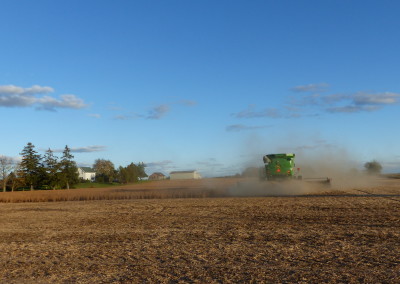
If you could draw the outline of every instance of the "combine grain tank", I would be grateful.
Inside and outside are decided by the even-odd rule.
[[[295,168],[295,161],[294,163],[295,154],[289,153],[283,154],[270,154],[263,156],[263,160],[265,164],[265,177],[267,180],[286,179],[301,178]]]

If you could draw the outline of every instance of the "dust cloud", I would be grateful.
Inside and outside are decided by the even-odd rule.
[[[360,164],[355,153],[334,145],[329,144],[319,147],[281,147],[277,149],[265,147],[260,152],[260,145],[268,146],[268,143],[262,143],[260,137],[252,137],[250,145],[243,151],[247,157],[257,157],[257,160],[252,159],[251,163],[247,162],[243,163],[245,167],[263,167],[262,157],[266,154],[277,153],[296,153],[295,168],[299,168],[299,175],[302,176],[302,180],[282,181],[261,181],[256,178],[245,180],[230,188],[229,193],[233,196],[271,196],[300,195],[324,192],[347,191],[348,190],[376,186],[378,183],[377,178],[366,175],[364,171],[359,169]],[[327,178],[331,181],[329,185],[317,182],[326,180]]]
[[[340,190],[353,189],[351,188],[371,186],[376,185],[376,178],[366,175],[364,171],[358,169],[358,163],[354,157],[346,150],[342,149],[336,149],[336,151],[307,151],[307,153],[301,151],[296,154],[296,168],[300,168],[301,176],[306,180],[309,178],[331,178],[331,185],[332,189]]]
[[[299,180],[283,181],[263,181],[256,179],[252,179],[248,178],[241,181],[236,184],[229,189],[229,195],[232,196],[244,197],[263,196],[292,196],[319,193],[326,191],[330,191],[331,189],[329,185],[318,184],[318,183]]]

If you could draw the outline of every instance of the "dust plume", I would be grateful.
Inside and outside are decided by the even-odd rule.
[[[312,178],[330,178],[332,189],[343,190],[359,187],[373,186],[376,182],[376,178],[367,175],[358,169],[358,162],[347,150],[335,148],[334,151],[324,151],[320,150],[314,151],[298,151],[296,154],[296,168],[300,168],[300,172],[303,178],[303,179]]]
[[[287,195],[296,195],[311,194],[323,192],[347,191],[352,189],[369,187],[377,184],[376,177],[372,177],[365,174],[364,171],[359,169],[360,164],[355,153],[334,145],[330,144],[325,141],[320,146],[310,147],[295,147],[263,148],[264,153],[254,154],[260,151],[260,145],[268,145],[268,143],[260,143],[260,137],[254,141],[254,136],[250,146],[243,152],[247,153],[247,157],[257,157],[257,161],[251,160],[253,167],[262,168],[264,167],[262,160],[263,155],[275,153],[295,153],[295,170],[299,169],[298,176],[302,177],[302,181],[296,180],[282,182],[276,181],[260,181],[256,178],[246,180],[231,188],[228,192],[234,196],[264,196]],[[329,186],[323,184],[328,178],[331,181]],[[248,167],[248,163],[244,164]]]
[[[304,181],[300,180],[282,181],[262,181],[258,179],[253,179],[249,178],[239,182],[235,185],[231,187],[228,192],[230,196],[251,197],[258,196],[293,196],[309,194],[315,194],[328,191],[332,189],[328,186],[317,183]]]

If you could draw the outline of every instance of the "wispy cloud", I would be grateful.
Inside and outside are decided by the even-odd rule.
[[[313,95],[302,96],[292,97],[294,96],[289,97],[289,101],[288,102],[290,106],[300,107],[313,105],[314,106],[320,105],[321,95],[319,94],[311,94]]]
[[[226,127],[226,131],[231,132],[237,132],[249,130],[264,129],[269,127],[271,126],[251,126],[239,124],[233,124],[235,125],[230,125]]]
[[[197,170],[203,177],[212,177],[221,176],[221,170],[225,169],[225,165],[224,164],[217,161],[217,159],[213,158],[210,158],[199,161],[197,161],[193,164],[187,167],[189,168],[193,168]]]
[[[146,166],[149,167],[155,168],[156,167],[162,167],[171,166],[173,163],[173,161],[169,160],[162,160],[164,161],[152,162],[146,163]]]
[[[209,158],[202,161],[198,161],[191,165],[186,168],[194,168],[204,177],[214,177],[231,176],[241,172],[242,170],[242,165],[234,164],[236,165],[226,165],[217,161],[217,159],[213,158]]]
[[[210,158],[203,161],[197,161],[196,164],[197,166],[205,168],[221,167],[225,165],[224,164],[217,162],[218,161],[214,158]]]
[[[122,114],[116,115],[112,118],[115,120],[130,120],[139,118],[151,120],[159,120],[167,116],[167,114],[171,112],[172,108],[172,106],[176,105],[180,105],[186,107],[191,107],[197,105],[197,101],[187,100],[181,100],[179,101],[172,102],[168,103],[165,103],[157,105],[150,109],[149,109],[147,113],[137,114],[138,113],[132,114]],[[116,111],[122,110],[122,109],[113,105],[112,105],[110,109]]]
[[[162,161],[150,162],[146,163],[146,171],[149,175],[150,174],[153,172],[162,172],[168,175],[170,172],[177,169],[173,161],[169,160],[164,160]]]
[[[294,148],[296,152],[297,151],[308,150],[313,150],[321,148],[335,148],[336,146],[330,143],[329,143],[325,140],[318,140],[316,141],[315,141],[311,144],[301,145]]]
[[[181,100],[179,103],[186,106],[193,106],[197,105],[197,102],[192,100]]]
[[[27,88],[11,85],[2,85],[0,88],[0,107],[29,107],[34,106],[38,110],[45,110],[54,111],[59,108],[81,109],[87,106],[82,99],[79,98],[72,94],[68,94],[60,95],[58,99],[45,94],[54,92],[54,89],[50,87],[44,86],[35,85],[31,87]],[[42,95],[41,97],[37,95]]]
[[[389,105],[398,103],[400,98],[400,94],[388,92],[382,93],[373,94],[371,93],[364,93],[360,92],[360,93],[355,94],[352,99],[355,104],[358,105]]]
[[[250,105],[247,109],[237,113],[233,113],[232,115],[237,118],[260,118],[264,117],[275,118],[281,117],[281,115],[278,109],[276,108],[267,108],[259,111],[255,110],[255,106],[254,105]]]
[[[399,173],[400,169],[400,162],[398,161],[386,161],[382,163],[383,169],[384,169],[389,172],[398,173]]]
[[[70,151],[74,153],[85,153],[96,152],[105,151],[107,147],[106,146],[98,145],[92,145],[94,146],[78,147],[74,147],[70,148]],[[65,150],[63,149],[56,149],[52,151],[56,153],[61,153]]]
[[[119,106],[114,103],[110,103],[108,107],[109,110],[114,111],[122,111],[123,109],[123,108]]]
[[[304,96],[297,96],[295,97],[291,96],[288,101],[288,107],[298,109],[298,113],[305,113],[311,108],[320,112],[337,113],[347,113],[370,112],[376,111],[386,106],[398,104],[400,101],[400,94],[391,92],[372,93],[364,92],[356,92],[358,93],[344,94],[346,93],[328,94],[314,93]],[[313,84],[309,85],[295,87],[299,90],[316,90]]]
[[[315,84],[301,85],[293,87],[290,90],[294,92],[323,92],[327,90],[329,88],[329,84],[325,83],[317,83]]]
[[[135,115],[116,115],[112,118],[115,120],[130,120],[135,119],[141,116]]]
[[[366,112],[370,112],[378,110],[382,108],[383,107],[377,106],[362,106],[352,105],[349,105],[345,106],[340,106],[327,108],[326,111],[330,113],[351,113]]]
[[[326,108],[326,111],[333,113],[349,113],[366,112],[370,112],[378,110],[385,106],[398,104],[400,101],[400,94],[388,92],[382,93],[372,93],[358,92],[358,93],[347,95],[339,95],[335,96],[333,101],[331,100],[332,96],[328,97],[328,100],[324,100],[330,104],[334,103],[338,104],[331,107]]]
[[[166,116],[171,110],[173,105],[182,105],[186,107],[191,107],[197,105],[197,102],[192,100],[179,100],[181,101],[168,103],[158,105],[151,109],[146,116],[143,116],[147,119],[152,119],[157,120],[162,118]]]
[[[147,116],[145,117],[148,119],[152,119],[156,120],[160,119],[166,115],[170,110],[170,106],[166,104],[161,104],[163,105],[159,105],[150,110]]]
[[[101,118],[101,115],[100,114],[96,114],[92,113],[94,114],[88,114],[89,117],[91,117],[99,119]]]
[[[231,114],[233,117],[241,119],[264,118],[271,118],[275,119],[282,118],[298,118],[304,116],[315,116],[315,114],[310,115],[310,114],[307,115],[302,113],[301,105],[296,104],[292,103],[292,104],[282,106],[281,108],[267,108],[260,110],[256,110],[254,105],[250,105],[247,109],[240,112]]]

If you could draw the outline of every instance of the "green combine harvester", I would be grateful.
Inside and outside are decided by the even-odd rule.
[[[304,180],[313,182],[317,182],[325,184],[330,184],[331,180],[330,178],[303,178],[300,172],[300,168],[296,168],[295,161],[295,153],[284,153],[282,154],[269,154],[264,156],[263,159],[265,166],[260,174],[260,177],[265,180],[271,181],[284,180]]]

